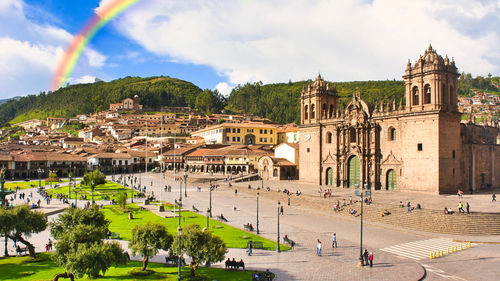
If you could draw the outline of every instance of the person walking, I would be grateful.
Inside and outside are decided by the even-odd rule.
[[[332,237],[332,248],[337,248],[337,246],[336,233],[334,233]]]
[[[492,202],[496,202],[496,195],[494,192],[492,195]]]
[[[369,261],[370,267],[373,267],[373,259],[374,255],[373,257],[373,252],[370,252],[369,257]]]
[[[470,206],[468,202],[466,204],[466,208],[467,214],[470,214]]]
[[[364,265],[368,265],[369,264],[368,257],[369,259],[369,254],[366,248],[363,253],[364,263]]]
[[[252,254],[252,247],[253,249],[252,245],[252,241],[249,241],[247,245],[247,248],[248,256],[251,256]]]
[[[409,201],[407,204],[408,212],[412,211],[411,210],[411,204]]]
[[[318,257],[319,256],[321,256],[322,248],[322,244],[320,240],[318,239],[317,238],[316,248]]]
[[[466,211],[464,211],[462,202],[460,202],[459,201],[458,206],[459,213],[463,213]]]
[[[280,212],[282,216],[284,214],[284,210],[283,205],[280,207]]]

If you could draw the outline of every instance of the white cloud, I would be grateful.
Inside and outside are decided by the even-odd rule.
[[[217,84],[215,88],[218,92],[222,94],[223,96],[228,97],[234,87],[235,86],[230,86],[230,85],[224,82],[221,82]]]
[[[80,77],[75,78],[71,78],[69,82],[71,84],[85,84],[92,83],[96,82],[97,77],[89,75],[85,75]]]
[[[0,5],[0,17],[3,21],[0,25],[0,83],[2,87],[0,96],[5,97],[37,93],[49,88],[52,75],[56,67],[73,35],[61,28],[47,24],[37,23],[28,18],[25,13],[25,8],[29,6],[21,0],[1,0]],[[84,52],[84,60],[79,62],[79,66],[85,71],[90,69],[102,67],[106,60],[106,56],[88,47]]]
[[[231,84],[253,81],[273,82],[314,78],[318,71],[330,81],[402,78],[408,57],[414,62],[427,47],[430,41],[440,54],[453,56],[460,70],[475,74],[498,73],[500,69],[500,28],[500,8],[498,4],[467,0],[445,0],[437,2],[432,0],[376,0],[372,1],[354,0],[350,1],[306,0],[289,1],[285,0],[240,1],[224,0],[218,1],[189,0],[185,1],[142,1],[115,22],[122,33],[131,38],[153,53],[183,62],[212,66],[220,74],[228,77]]]

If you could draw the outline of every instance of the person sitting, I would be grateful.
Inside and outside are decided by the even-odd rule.
[[[447,207],[444,207],[444,212],[445,216],[446,214],[450,214],[450,213]]]
[[[355,215],[356,214],[356,210],[352,208],[349,210],[349,212],[351,215]]]
[[[420,209],[421,209],[421,207],[420,203],[417,203],[417,207],[415,208]]]
[[[404,205],[402,201],[400,201],[400,207],[403,208],[404,208]]]
[[[254,229],[252,224],[250,222],[249,227],[249,229],[253,231],[253,229]]]
[[[224,217],[222,213],[221,212],[220,218],[221,216],[221,220],[227,221],[225,217]]]

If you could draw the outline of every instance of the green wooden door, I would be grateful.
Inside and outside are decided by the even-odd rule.
[[[389,190],[396,190],[397,184],[396,175],[395,171],[391,169],[387,172],[386,185],[386,189]]]
[[[348,164],[348,187],[352,187],[356,184],[360,184],[360,162],[358,157],[357,156],[353,156],[349,159]]]
[[[334,186],[333,185],[333,181],[334,179],[333,174],[333,170],[332,168],[328,168],[327,171],[326,181],[326,185]]]

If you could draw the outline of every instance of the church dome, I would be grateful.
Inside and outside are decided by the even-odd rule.
[[[444,63],[444,59],[438,54],[436,52],[432,47],[430,44],[429,47],[425,52],[423,59],[426,64],[442,64]]]

